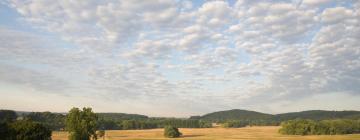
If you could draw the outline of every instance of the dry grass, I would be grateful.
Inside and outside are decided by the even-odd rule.
[[[352,135],[346,135],[324,136],[294,136],[282,135],[278,133],[279,127],[265,126],[267,127],[256,127],[234,128],[205,128],[193,129],[183,128],[179,130],[184,134],[181,138],[176,139],[210,140],[217,140],[222,139],[231,140],[235,139],[246,140],[307,140],[360,140],[360,134]],[[167,139],[163,137],[163,129],[151,129],[149,130],[112,130],[106,131],[105,139],[108,140],[155,140]],[[53,132],[53,140],[67,140],[67,132]],[[103,140],[101,137],[99,140]]]

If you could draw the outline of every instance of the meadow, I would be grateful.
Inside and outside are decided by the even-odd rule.
[[[205,140],[219,140],[217,139],[226,140],[232,140],[236,139],[245,140],[360,140],[360,134],[340,135],[325,135],[307,136],[283,135],[277,132],[280,127],[276,126],[257,126],[255,127],[231,128],[223,128],[219,127],[215,128],[180,128],[181,133],[184,134],[179,138],[175,139],[180,139]],[[150,129],[146,130],[110,130],[106,131],[105,140],[164,140],[168,139],[163,137],[163,129]],[[67,140],[67,132],[54,131],[52,135],[52,140]],[[99,138],[99,140],[103,140],[103,138]]]

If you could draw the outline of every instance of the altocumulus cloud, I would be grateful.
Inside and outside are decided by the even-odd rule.
[[[10,25],[0,26],[0,69],[0,81],[8,85],[25,86],[39,92],[73,98],[66,98],[72,100],[84,98],[93,99],[92,106],[99,111],[116,111],[136,113],[144,112],[150,115],[161,116],[185,116],[217,110],[235,108],[253,109],[270,113],[306,109],[360,109],[356,102],[350,99],[360,99],[360,1],[302,0],[285,0],[279,1],[257,0],[240,0],[235,2],[221,1],[208,1],[200,3],[194,1],[146,0],[117,1],[113,0],[98,1],[94,0],[82,1],[60,0],[62,1],[9,0],[1,3],[14,13],[15,22],[22,24],[23,28],[19,29]],[[313,103],[315,97],[327,99],[328,101]],[[326,107],[338,97],[344,100]],[[300,103],[307,103],[303,107],[296,108]]]

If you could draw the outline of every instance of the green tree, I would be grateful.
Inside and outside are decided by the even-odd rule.
[[[179,132],[178,128],[171,126],[166,126],[164,129],[164,136],[170,138],[176,138],[181,136],[183,134]]]
[[[9,123],[5,122],[0,122],[0,139],[3,140],[11,140],[15,139],[13,130],[10,128]]]
[[[60,130],[64,128],[65,126],[65,115],[59,113],[43,112],[32,112],[28,114],[23,118],[27,119],[32,120],[32,121],[40,123],[44,125],[53,130]]]
[[[69,136],[69,140],[90,140],[91,138],[96,139],[97,139],[96,131],[98,118],[96,114],[94,112],[93,113],[91,108],[83,108],[83,110],[81,110],[77,108],[72,108],[69,112],[66,119],[66,130],[69,131],[70,135]]]
[[[0,122],[11,122],[16,120],[17,116],[15,111],[9,110],[0,110]]]
[[[17,121],[11,124],[10,126],[12,130],[9,131],[13,131],[14,137],[12,140],[51,140],[51,130],[39,123],[36,123],[32,121],[28,120],[20,120],[22,121]]]
[[[231,121],[228,121],[223,124],[223,127],[228,128],[237,128],[244,127],[248,125],[248,122],[244,121],[235,120]]]
[[[284,122],[280,125],[283,127],[278,131],[283,134],[298,135],[328,135],[343,134],[347,134],[360,133],[360,121],[358,120],[339,119],[335,120],[327,120],[317,121],[309,120],[295,119],[297,120],[292,120]]]

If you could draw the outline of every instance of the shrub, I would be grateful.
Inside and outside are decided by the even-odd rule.
[[[176,138],[181,136],[182,135],[179,131],[178,128],[171,126],[166,126],[164,129],[164,136],[170,138]]]
[[[33,122],[34,121],[25,120],[21,120],[23,121],[17,121],[11,124],[10,127],[14,133],[13,133],[15,138],[12,140],[51,140],[51,130],[41,124]]]

